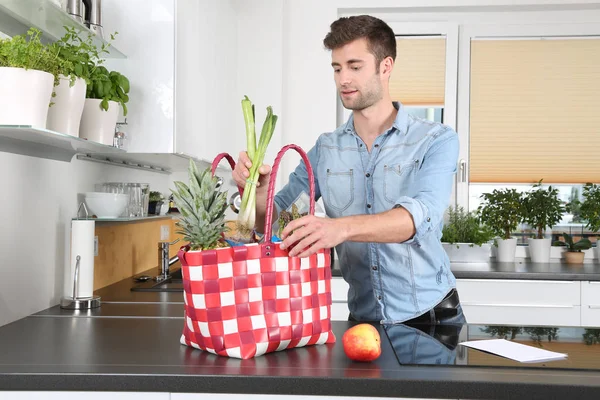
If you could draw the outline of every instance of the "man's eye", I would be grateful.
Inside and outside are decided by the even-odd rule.
[[[360,70],[360,67],[352,67],[353,70],[356,71]]]
[[[335,74],[336,73],[339,73],[340,71],[340,69],[334,69]]]

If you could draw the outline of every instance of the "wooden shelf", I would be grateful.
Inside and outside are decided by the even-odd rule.
[[[10,36],[21,35],[26,34],[27,30],[32,27],[38,28],[42,33],[44,39],[51,42],[56,41],[62,37],[66,32],[64,26],[72,27],[81,32],[82,39],[86,39],[89,32],[93,34],[94,42],[98,47],[108,42],[94,34],[84,25],[75,20],[59,7],[49,0],[0,0],[0,25],[2,32]],[[108,50],[110,54],[104,55],[108,58],[127,58],[120,50],[112,44]],[[111,32],[104,31],[104,35],[108,38]]]

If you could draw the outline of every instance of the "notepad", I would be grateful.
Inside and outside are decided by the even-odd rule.
[[[463,342],[459,344],[462,345],[497,355],[524,363],[533,363],[560,360],[564,360],[568,354],[554,352],[502,339],[491,339],[489,340],[482,340]]]

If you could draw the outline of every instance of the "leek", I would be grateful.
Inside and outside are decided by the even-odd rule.
[[[256,208],[256,188],[259,177],[259,169],[263,162],[268,145],[270,142],[277,122],[278,116],[273,114],[272,107],[267,107],[267,115],[262,128],[258,144],[256,144],[254,113],[254,107],[246,95],[242,101],[242,106],[246,128],[247,150],[248,155],[252,163],[242,197],[242,202],[238,217],[238,222],[239,232],[245,237],[251,237],[253,231],[255,226]]]

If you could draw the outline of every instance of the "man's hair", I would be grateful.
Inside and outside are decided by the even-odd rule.
[[[396,42],[393,30],[383,21],[377,18],[367,15],[359,15],[361,16],[342,17],[335,21],[330,26],[331,30],[326,36],[323,41],[324,45],[327,49],[332,50],[339,48],[355,40],[363,38],[367,40],[369,51],[375,56],[377,72],[382,60],[389,56],[394,60],[396,59]]]

